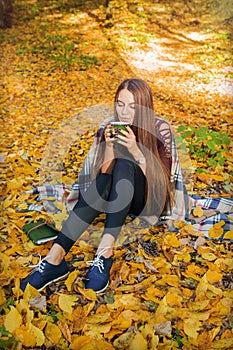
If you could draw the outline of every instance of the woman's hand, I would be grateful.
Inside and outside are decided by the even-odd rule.
[[[114,143],[113,142],[115,139],[115,137],[112,137],[110,130],[112,128],[111,124],[107,124],[105,128],[104,135],[104,137],[106,142],[106,146],[108,147],[110,147],[108,146],[113,147]]]
[[[136,142],[136,137],[134,133],[130,127],[128,126],[126,126],[127,131],[121,129],[116,138],[118,143],[119,143],[127,148],[129,152],[133,155],[139,152],[139,149]]]

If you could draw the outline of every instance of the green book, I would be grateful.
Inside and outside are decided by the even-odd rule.
[[[23,230],[33,242],[35,244],[39,245],[55,239],[57,238],[59,231],[51,225],[46,222],[31,222],[23,226]]]

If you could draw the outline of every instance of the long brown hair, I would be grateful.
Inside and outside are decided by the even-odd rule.
[[[136,107],[135,111],[135,115],[132,127],[139,147],[144,155],[146,159],[147,199],[147,211],[152,212],[156,204],[163,207],[162,209],[168,210],[173,202],[173,195],[170,180],[170,170],[165,165],[158,150],[158,141],[163,142],[156,129],[156,119],[157,117],[154,111],[152,92],[149,86],[144,80],[136,78],[131,78],[123,81],[119,86],[115,95],[115,107],[119,94],[122,89],[127,89],[133,94]],[[164,205],[162,204],[163,200],[159,203],[154,199],[158,197],[158,188],[164,185],[166,189]],[[116,107],[115,109],[115,115],[117,119]],[[160,210],[158,207],[158,213]],[[156,169],[155,166],[155,161],[156,163]]]

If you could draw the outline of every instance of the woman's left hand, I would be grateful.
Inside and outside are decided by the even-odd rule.
[[[126,147],[131,154],[138,163],[138,161],[140,158],[144,158],[144,156],[137,144],[135,135],[131,128],[128,126],[126,127],[127,131],[121,130],[117,137],[117,142]],[[142,170],[145,175],[146,173],[146,164],[144,161],[143,163],[139,165]]]
[[[136,137],[134,133],[130,127],[128,126],[126,126],[127,131],[124,130],[120,130],[120,132],[117,136],[117,140],[121,145],[125,146],[132,155],[138,151],[138,147],[136,141]]]

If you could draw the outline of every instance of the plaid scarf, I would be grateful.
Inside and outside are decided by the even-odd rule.
[[[166,213],[162,217],[150,216],[145,216],[139,217],[152,225],[166,224],[171,231],[175,230],[173,224],[175,220],[182,220],[193,225],[194,229],[204,233],[208,238],[208,231],[216,223],[222,220],[225,220],[224,231],[225,232],[233,229],[233,222],[231,217],[226,215],[233,212],[233,199],[219,198],[218,199],[197,197],[188,195],[185,185],[182,173],[176,145],[169,123],[164,121],[169,128],[171,133],[171,153],[172,161],[170,182],[174,185],[174,206]],[[100,125],[88,154],[86,158],[82,169],[79,175],[79,181],[71,186],[61,185],[52,185],[39,186],[28,193],[38,194],[37,201],[44,201],[49,197],[55,197],[56,201],[61,201],[65,202],[68,213],[75,205],[79,198],[79,190],[82,189],[85,191],[93,180],[93,170],[95,166],[101,139],[105,126],[109,123],[114,120],[114,116],[106,119]],[[202,207],[207,215],[204,215],[203,218],[195,218],[190,215],[192,211],[196,206]],[[28,210],[42,211],[43,205],[28,204]],[[51,202],[50,209],[46,200],[46,211],[59,212]],[[69,192],[68,197],[64,195]]]

